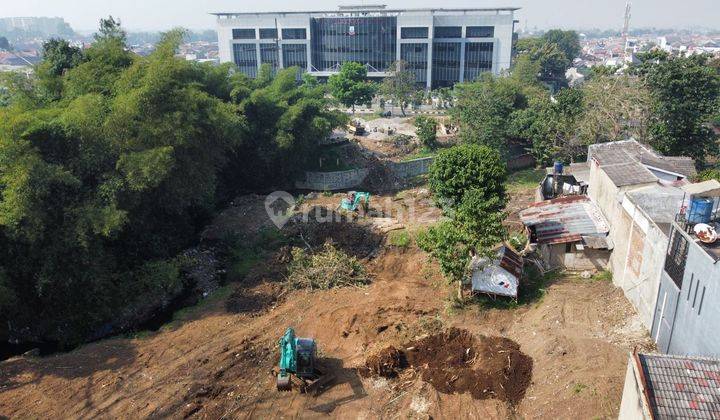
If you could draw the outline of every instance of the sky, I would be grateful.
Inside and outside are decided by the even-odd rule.
[[[277,0],[251,1],[245,0],[0,0],[0,17],[32,16],[63,17],[75,30],[86,31],[95,29],[100,18],[109,15],[120,18],[127,30],[164,30],[179,26],[191,29],[214,29],[214,17],[208,13],[217,12],[300,10],[335,10],[338,4],[366,4],[387,3],[389,8],[443,7],[448,8],[513,6],[523,8],[516,14],[522,28],[527,24],[529,28],[537,27],[543,29],[552,27],[585,29],[589,28],[618,29],[622,28],[625,0],[389,0],[311,0],[307,1]],[[686,28],[693,27],[720,28],[720,0],[633,0],[632,5],[631,27]]]

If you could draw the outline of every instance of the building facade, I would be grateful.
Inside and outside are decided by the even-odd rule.
[[[336,11],[232,13],[214,13],[217,17],[220,62],[235,62],[240,71],[254,78],[262,64],[270,64],[274,70],[295,66],[317,77],[324,78],[336,73],[344,62],[355,61],[365,65],[371,78],[381,78],[388,75],[388,70],[393,62],[403,60],[412,72],[418,85],[427,88],[449,87],[458,82],[473,80],[486,71],[497,75],[511,66],[515,8],[433,9],[388,9],[383,5],[342,6]]]

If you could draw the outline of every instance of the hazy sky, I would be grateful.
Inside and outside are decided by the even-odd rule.
[[[95,28],[99,18],[111,14],[121,19],[125,27],[132,30],[157,30],[180,26],[193,29],[214,28],[214,18],[207,13],[218,11],[254,11],[335,9],[338,4],[362,4],[363,0],[310,0],[306,1],[278,0],[251,1],[245,0],[17,0],[0,0],[0,17],[27,16],[61,16],[76,30],[90,30]],[[387,3],[390,8],[435,7],[480,7],[513,6],[522,7],[517,16],[523,28],[527,19],[529,27],[604,28],[620,28],[622,24],[625,0],[400,0],[364,0],[365,4]],[[715,28],[720,27],[720,0],[633,0],[631,27],[674,27],[679,28],[698,26]]]

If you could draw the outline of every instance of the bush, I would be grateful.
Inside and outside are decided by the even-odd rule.
[[[478,190],[485,199],[497,198],[501,210],[505,203],[505,182],[507,178],[506,166],[498,151],[486,146],[466,144],[452,147],[439,153],[431,166],[429,174],[429,185],[435,196],[437,202],[442,203],[454,210],[460,205],[466,192],[472,190]]]
[[[310,254],[302,248],[293,248],[292,253],[293,259],[289,268],[289,274],[287,280],[290,287],[298,289],[304,288],[313,289],[329,289],[338,287],[367,285],[371,281],[364,268],[357,258],[349,256],[343,252],[338,250],[330,243],[326,243],[320,252]]]
[[[437,121],[431,117],[423,116],[418,116],[415,120],[416,131],[419,139],[425,148],[434,149],[436,145]]]

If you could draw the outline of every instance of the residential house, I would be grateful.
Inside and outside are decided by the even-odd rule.
[[[673,354],[685,354],[720,357],[720,335],[717,330],[720,323],[720,243],[716,233],[720,230],[720,184],[714,180],[682,187],[687,196],[672,225],[667,253],[661,275],[651,333],[660,351]],[[699,213],[695,210],[702,206],[703,210]]]

